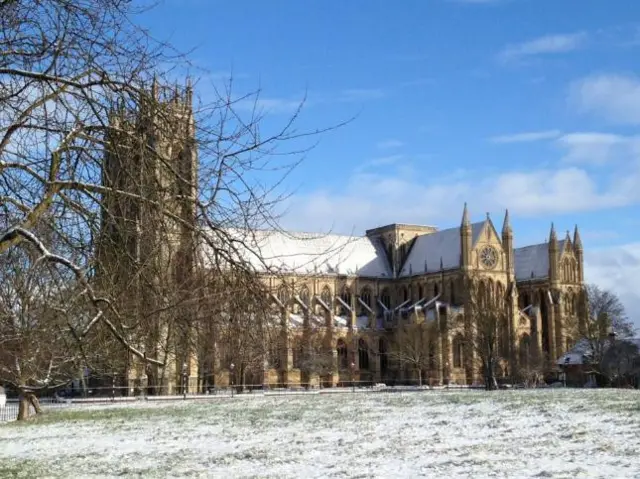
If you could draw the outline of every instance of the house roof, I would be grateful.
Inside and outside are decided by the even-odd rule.
[[[514,249],[514,262],[515,276],[517,281],[533,279],[541,279],[549,277],[549,243],[542,243]],[[565,241],[558,241],[561,252],[564,245]]]
[[[440,264],[442,258],[442,269],[453,269],[460,266],[461,246],[460,227],[455,227],[417,237],[404,264],[398,276],[403,277],[440,271]],[[486,221],[471,224],[472,234],[472,244],[475,244]]]
[[[379,239],[362,236],[308,233],[293,233],[275,230],[261,230],[250,232],[238,230],[230,230],[235,240],[239,255],[259,272],[305,274],[346,275],[375,278],[392,278],[393,274],[389,267],[387,255]],[[460,226],[417,236],[398,276],[403,277],[439,272],[441,267],[445,270],[460,268],[461,258],[461,243]],[[515,276],[517,281],[547,278],[549,273],[548,242],[514,249]],[[487,220],[471,224],[472,236],[472,246],[476,244]],[[557,242],[561,252],[565,246],[565,240]]]
[[[368,237],[356,237],[343,235],[304,233],[290,233],[282,231],[269,231],[261,230],[244,236],[239,239],[239,251],[242,257],[252,265],[257,271],[304,274],[358,275],[358,276],[382,278],[391,276],[383,248]]]

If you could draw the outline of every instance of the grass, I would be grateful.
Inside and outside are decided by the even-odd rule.
[[[608,470],[608,477],[632,477],[640,467],[640,440],[636,432],[640,423],[640,394],[636,391],[546,390],[542,391],[452,392],[294,396],[221,399],[199,402],[148,403],[53,410],[31,421],[0,426],[0,477],[134,476],[145,477],[187,476],[200,477],[315,477],[464,476],[573,477]]]

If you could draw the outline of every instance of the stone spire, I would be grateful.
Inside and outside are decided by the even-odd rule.
[[[557,243],[557,237],[554,224],[552,221],[551,225],[551,229],[550,231],[549,242],[552,243]]]
[[[461,238],[460,247],[461,245],[460,257],[460,265],[463,270],[469,270],[471,265],[472,234],[472,229],[467,204],[465,201],[460,231]]]
[[[506,209],[505,214],[502,230],[502,242],[503,250],[505,254],[506,264],[506,269],[509,273],[513,273],[514,265],[513,238],[513,232],[510,223],[509,211]]]
[[[558,270],[558,242],[554,224],[552,222],[549,240],[549,278],[552,285],[556,285],[559,279]]]
[[[510,218],[508,209],[506,209],[505,214],[502,230],[502,236],[504,237],[508,235],[512,235],[512,230],[510,222]]]
[[[575,226],[573,239],[573,243],[576,250],[582,250],[583,248],[582,243],[577,224]]]
[[[464,205],[462,221],[461,226],[466,227],[464,226],[470,225],[470,222],[467,204],[465,201]]]

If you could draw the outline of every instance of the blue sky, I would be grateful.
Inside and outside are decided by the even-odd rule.
[[[142,19],[156,37],[169,40],[181,50],[195,49],[190,56],[200,69],[198,87],[205,96],[211,84],[232,73],[238,94],[261,87],[261,105],[268,114],[266,129],[285,122],[305,94],[307,100],[298,125],[300,129],[330,126],[355,116],[348,125],[326,134],[285,183],[293,194],[283,223],[296,230],[355,232],[389,222],[427,223],[445,227],[458,224],[465,200],[476,220],[490,212],[499,227],[506,207],[510,209],[518,245],[544,241],[552,220],[561,232],[579,223],[586,250],[590,277],[607,287],[625,283],[621,293],[630,310],[640,306],[638,279],[640,275],[640,217],[637,212],[640,196],[640,2],[595,0],[421,0],[397,2],[376,0],[324,1],[259,1],[168,0]]]

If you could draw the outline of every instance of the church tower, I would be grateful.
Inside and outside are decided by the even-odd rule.
[[[134,109],[119,106],[110,115],[102,177],[104,188],[101,228],[96,251],[98,261],[96,272],[98,284],[117,299],[127,317],[150,322],[144,330],[152,332],[145,339],[146,344],[136,344],[139,348],[155,358],[167,353],[158,349],[165,336],[162,317],[168,314],[177,315],[190,314],[183,308],[175,308],[173,313],[161,312],[172,304],[179,304],[193,287],[193,279],[195,272],[195,247],[194,234],[198,160],[192,106],[192,89],[190,83],[184,88],[159,86],[155,78],[150,89],[141,95]],[[147,371],[150,383],[154,373]],[[189,358],[175,358],[182,362]]]

